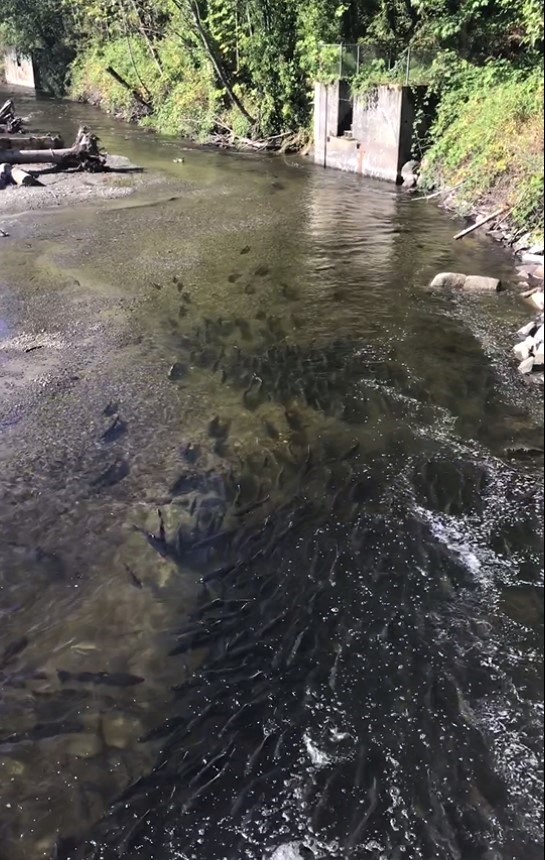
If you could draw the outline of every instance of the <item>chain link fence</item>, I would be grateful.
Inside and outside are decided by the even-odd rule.
[[[425,84],[429,81],[431,69],[435,56],[434,52],[415,49],[410,47],[396,56],[379,45],[338,43],[339,44],[324,44],[320,53],[319,72],[321,80],[350,80],[362,74],[371,79],[375,76],[374,83],[398,83],[418,85]]]

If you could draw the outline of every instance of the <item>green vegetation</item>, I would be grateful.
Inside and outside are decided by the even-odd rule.
[[[256,138],[309,129],[313,80],[338,74],[339,42],[358,44],[363,62],[351,71],[354,87],[362,92],[376,82],[405,80],[407,49],[411,48],[410,78],[413,83],[427,83],[439,113],[427,141],[426,182],[458,186],[463,206],[497,199],[512,208],[514,221],[521,226],[542,224],[543,172],[543,0],[39,0],[0,0],[0,26],[4,40],[36,55],[45,85],[56,93],[65,83],[75,97],[100,103],[107,109],[165,132],[202,138],[215,131]],[[106,70],[111,66],[128,85],[122,86]]]

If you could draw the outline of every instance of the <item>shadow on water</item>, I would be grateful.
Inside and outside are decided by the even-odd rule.
[[[135,663],[115,663],[114,640],[105,638],[93,647],[112,649],[110,671],[70,663],[44,691],[49,680],[16,671],[28,646],[26,629],[0,652],[1,709],[16,699],[25,723],[0,736],[0,764],[14,782],[27,769],[17,801],[34,827],[32,756],[51,742],[50,767],[79,758],[85,762],[65,790],[90,798],[73,822],[51,812],[44,832],[59,834],[55,860],[345,860],[517,860],[538,858],[542,844],[541,703],[543,637],[542,580],[542,421],[535,400],[502,359],[516,305],[510,297],[467,298],[430,294],[424,286],[439,268],[510,275],[510,262],[478,239],[456,246],[449,219],[382,186],[274,162],[189,152],[185,196],[149,208],[141,198],[114,204],[98,216],[82,213],[77,277],[138,286],[145,281],[153,296],[132,308],[128,358],[93,370],[93,388],[117,380],[116,398],[103,409],[99,441],[63,460],[53,442],[42,489],[55,508],[77,501],[69,523],[82,548],[71,556],[53,519],[45,521],[63,550],[33,548],[31,570],[41,574],[29,584],[18,566],[1,580],[9,595],[5,608],[17,613],[16,597],[33,589],[53,603],[76,562],[97,577],[101,593],[114,590],[106,627],[124,636],[150,625],[129,649],[150,649],[142,676]],[[133,528],[117,535],[131,601],[113,584],[108,559],[116,544],[101,543],[105,517],[125,516]],[[122,554],[129,544],[133,553],[177,572],[165,593]],[[165,162],[175,144],[148,144],[140,131],[128,142],[131,158]],[[47,104],[69,123],[90,115],[85,107]],[[88,597],[82,575],[83,602],[93,603],[84,621],[97,624],[105,605]],[[60,648],[62,634],[42,628],[37,647]],[[65,495],[66,470],[82,471],[87,482]],[[70,242],[55,252],[76,272]],[[50,841],[38,851],[31,836],[21,832],[38,857],[50,856]],[[89,726],[99,711],[102,753]],[[16,828],[0,820],[10,853]],[[123,755],[126,768],[118,779],[112,749]],[[23,522],[27,526],[36,511],[25,498]],[[8,550],[20,552],[24,541],[13,535]],[[77,618],[79,604],[69,603],[62,611]],[[101,546],[98,569],[88,562]],[[132,719],[133,742],[122,739]],[[81,410],[81,426],[96,419]]]

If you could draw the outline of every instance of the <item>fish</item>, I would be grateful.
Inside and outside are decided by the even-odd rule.
[[[91,486],[98,487],[114,486],[130,474],[130,468],[128,463],[125,459],[112,464],[108,467],[96,478],[91,482]]]
[[[83,672],[75,673],[64,670],[58,670],[57,675],[61,683],[68,683],[73,682],[118,687],[122,688],[136,686],[144,683],[145,679],[142,677],[128,673],[114,672]]]
[[[118,416],[116,416],[108,428],[102,435],[101,439],[108,444],[114,441],[124,434],[127,430],[127,424]]]
[[[240,255],[246,255],[250,253],[251,249],[251,247],[250,246],[246,246],[242,248],[240,252]]]
[[[79,720],[65,720],[65,721],[46,723],[38,723],[32,728],[0,738],[0,747],[4,744],[13,744],[28,741],[35,741],[44,740],[63,735],[80,733],[84,731],[84,726]]]
[[[226,419],[221,419],[218,415],[210,422],[208,429],[208,434],[211,438],[224,440],[229,436],[230,421]]]
[[[228,282],[232,284],[236,283],[239,279],[240,279],[241,275],[240,273],[233,273],[228,276]]]
[[[125,564],[125,568],[128,574],[130,581],[135,588],[141,589],[143,588],[143,584],[141,580],[140,580],[129,566],[129,565]]]
[[[26,636],[22,636],[10,643],[5,649],[1,659],[0,660],[0,668],[3,669],[28,647],[29,641]]]
[[[255,271],[255,275],[258,277],[263,277],[267,276],[270,272],[270,270],[268,266],[264,265],[260,265]]]

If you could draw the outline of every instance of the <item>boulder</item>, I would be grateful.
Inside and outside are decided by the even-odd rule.
[[[535,352],[534,361],[534,365],[542,367],[544,364],[545,346],[542,341],[537,348]]]
[[[533,350],[534,343],[533,338],[529,337],[523,341],[517,344],[513,349],[514,354],[519,361],[524,361],[529,358]]]
[[[536,267],[533,273],[532,272],[532,277],[540,281],[544,281],[545,279],[545,268],[543,264],[541,265]]]
[[[435,276],[430,285],[433,288],[445,287],[450,288],[460,288],[464,287],[467,277],[466,275],[460,273],[444,272]]]
[[[523,374],[528,374],[533,370],[535,359],[531,356],[522,361],[519,366],[519,371]]]
[[[517,331],[517,336],[523,339],[529,336],[534,334],[536,327],[537,329],[537,324],[534,320],[530,322],[521,328]]]
[[[526,264],[539,266],[543,266],[544,262],[544,258],[542,254],[536,254],[527,252],[522,254],[521,258],[523,264]]]
[[[544,291],[535,291],[529,298],[529,300],[538,310],[543,311],[545,306],[544,299]]]
[[[496,278],[476,276],[467,277],[463,286],[463,290],[477,291],[498,292],[503,288],[500,280]]]
[[[528,253],[534,255],[543,257],[544,253],[544,243],[537,243],[528,248]]]
[[[408,188],[413,188],[417,186],[419,173],[420,173],[420,161],[412,160],[405,163],[401,170],[401,177],[403,181],[403,187]]]
[[[538,346],[544,342],[545,338],[545,328],[543,324],[542,323],[533,336],[536,346]]]

